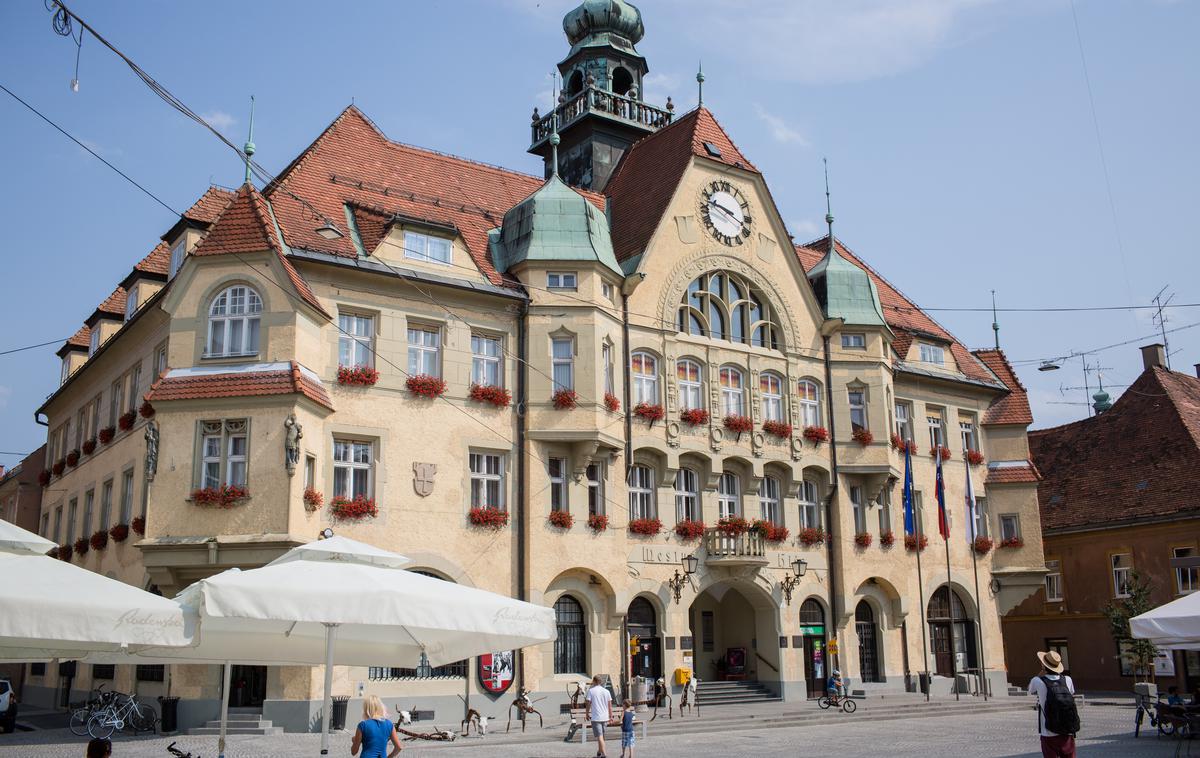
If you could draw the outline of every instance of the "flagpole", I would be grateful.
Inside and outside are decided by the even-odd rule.
[[[960,700],[960,696],[957,677],[957,669],[955,635],[954,593],[952,581],[949,545],[950,535],[948,516],[945,506],[945,485],[941,450],[940,446],[936,453],[936,464],[937,468],[935,490],[939,507],[939,532],[943,538],[945,548],[947,579],[947,599],[950,617],[949,638],[950,661],[953,686],[956,701]]]
[[[905,445],[905,477],[903,494],[905,513],[905,534],[914,534],[917,563],[918,585],[918,602],[921,622],[922,654],[923,661],[920,671],[926,683],[924,691],[928,703],[930,697],[927,634],[926,625],[925,606],[923,598],[923,579],[921,565],[921,539],[923,535],[921,527],[921,519],[916,518],[913,499],[911,461],[911,440]]]
[[[983,617],[977,564],[978,554],[974,546],[975,540],[978,536],[976,532],[976,502],[974,494],[969,461],[967,461],[966,470],[966,502],[968,513],[968,549],[972,557],[974,580],[974,587],[977,612],[976,626],[981,684],[985,701],[989,698],[982,630]]]

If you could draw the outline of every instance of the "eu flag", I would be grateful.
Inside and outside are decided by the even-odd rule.
[[[915,525],[913,495],[913,488],[911,456],[911,445],[905,445],[905,469],[903,493],[904,525],[906,535],[915,535]]]

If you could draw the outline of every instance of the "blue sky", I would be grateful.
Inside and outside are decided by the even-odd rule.
[[[641,3],[647,32],[638,49],[650,60],[647,99],[661,103],[671,94],[680,111],[694,106],[696,60],[704,60],[706,103],[769,181],[784,218],[797,240],[819,236],[824,212],[821,157],[830,161],[838,235],[925,308],[986,306],[993,287],[1002,306],[1027,307],[1142,304],[1168,284],[1179,302],[1197,302],[1200,53],[1195,43],[1200,7],[1194,0],[1074,0],[1111,183],[1110,207],[1069,0],[654,0]],[[352,99],[392,138],[530,172],[540,167],[526,152],[530,111],[549,102],[551,68],[568,50],[560,24],[572,1],[264,3],[74,0],[73,9],[236,142],[244,140],[250,94],[257,96],[256,158],[271,171],[281,169]],[[0,205],[5,223],[0,351],[68,336],[173,222],[171,215],[1,93]],[[113,56],[92,39],[83,40],[79,93],[70,92],[76,47],[53,33],[41,0],[11,0],[0,5],[0,80],[175,207],[184,208],[211,182],[236,186],[242,167],[216,140],[159,101]],[[1066,354],[1148,335],[1156,330],[1148,315],[1125,313],[1001,314],[1001,343],[1016,362]],[[58,362],[50,347],[0,357],[0,464],[11,465],[45,439],[31,413],[57,384]],[[1032,395],[1038,427],[1083,417],[1081,384],[1081,360],[1041,374],[1028,363],[1017,366]],[[934,317],[973,348],[992,344],[990,313],[933,312]],[[1108,384],[1128,385],[1142,369],[1135,344],[1097,354]],[[1169,335],[1175,368],[1188,371],[1200,358],[1200,327]],[[1169,327],[1200,323],[1200,308],[1173,310]]]

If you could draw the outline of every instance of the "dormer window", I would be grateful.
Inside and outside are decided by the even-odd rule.
[[[171,249],[168,278],[173,279],[181,267],[186,254],[186,241],[182,239]]]
[[[923,363],[938,365],[944,365],[945,361],[944,354],[944,348],[940,346],[926,343],[919,343],[919,360]]]
[[[70,353],[62,358],[62,361],[60,377],[60,385],[64,383],[69,377],[71,373],[71,362]]]
[[[404,231],[404,249],[406,258],[432,263],[451,264],[451,243],[449,239],[432,236],[412,231]]]
[[[127,299],[125,311],[125,320],[128,321],[135,315],[139,307],[138,298],[138,287],[136,284],[131,286],[127,292]]]
[[[90,329],[88,357],[92,357],[98,349],[100,345],[100,323],[98,323]]]
[[[260,317],[262,306],[261,297],[252,289],[243,285],[234,285],[220,292],[210,306],[208,335],[205,353],[206,357],[252,356],[258,354]]]

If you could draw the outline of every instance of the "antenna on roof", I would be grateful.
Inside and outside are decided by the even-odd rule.
[[[827,158],[823,158],[824,169],[825,173],[825,184],[827,203],[827,212],[826,219],[828,230],[829,255],[835,254],[835,246],[833,230],[833,226],[834,218],[831,211],[831,202],[829,184],[828,164]]]
[[[561,96],[557,92],[558,83],[557,72],[551,72],[552,84],[552,133],[549,139],[551,147],[551,159],[552,163],[551,172],[552,177],[558,177],[558,149],[561,139],[558,133],[558,115]]]
[[[991,292],[992,299],[993,321],[992,328],[994,332],[996,350],[1000,350],[999,335],[999,327],[997,315],[995,293],[994,288]]]
[[[705,78],[702,68],[702,61],[700,61],[698,65],[698,71],[696,75],[696,80],[698,84],[698,107],[703,105],[703,85]]]
[[[251,158],[255,152],[255,146],[253,140],[254,112],[255,112],[255,99],[253,95],[251,97],[251,112],[250,116],[248,138],[243,148],[245,156],[245,171],[244,184],[252,184]]]

